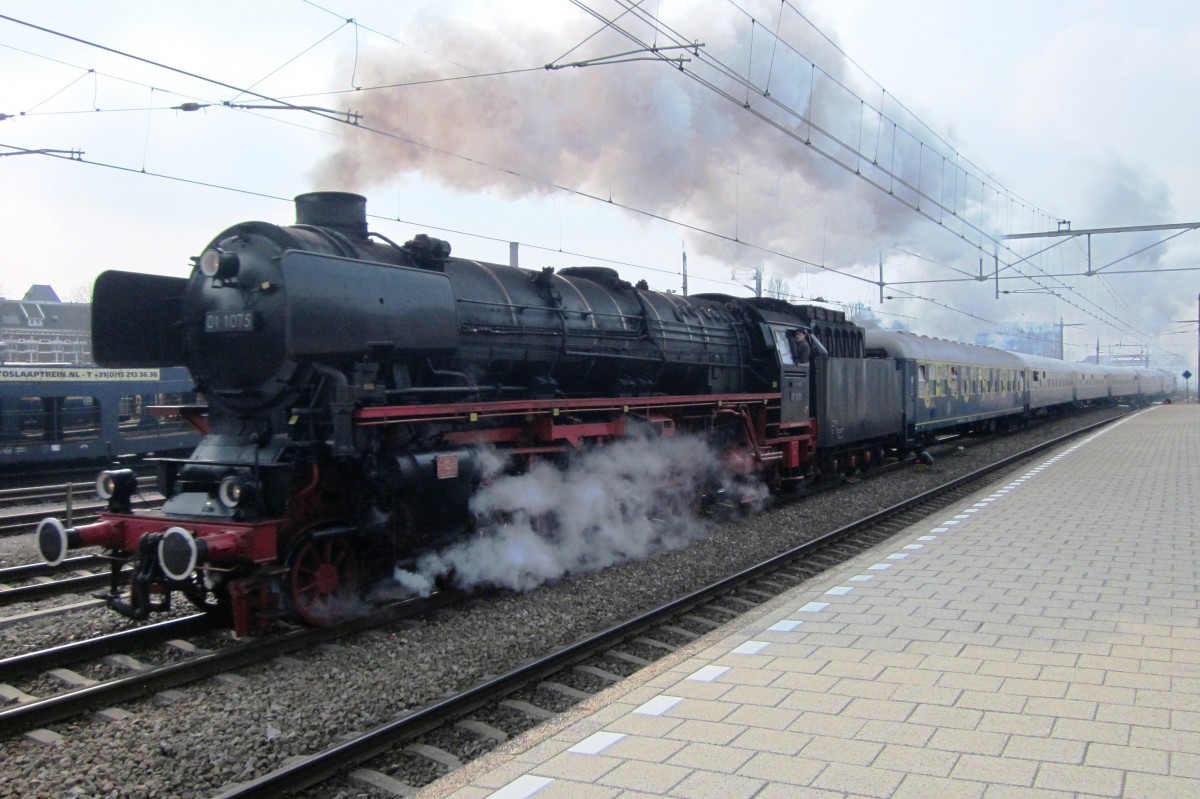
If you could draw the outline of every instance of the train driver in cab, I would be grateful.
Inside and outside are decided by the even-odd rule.
[[[798,365],[808,363],[811,355],[811,347],[807,339],[807,335],[805,331],[801,329],[795,329],[792,334],[791,345],[793,358],[793,362]]]

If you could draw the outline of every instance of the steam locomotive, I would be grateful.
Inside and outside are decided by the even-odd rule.
[[[204,436],[189,458],[159,460],[160,511],[131,511],[137,479],[120,467],[101,473],[96,488],[109,505],[99,522],[73,528],[48,518],[37,529],[42,557],[54,565],[76,547],[102,546],[114,562],[110,607],[137,620],[168,608],[176,591],[245,634],[283,615],[320,626],[353,614],[365,584],[397,564],[477,532],[469,500],[485,476],[482,454],[500,452],[513,472],[540,460],[569,461],[573,453],[638,434],[705,437],[725,470],[776,489],[922,449],[940,433],[994,430],[1062,407],[1163,395],[1173,388],[1165,377],[1054,362],[902,334],[867,334],[838,312],[771,299],[661,293],[600,267],[530,270],[451,257],[449,243],[422,234],[401,245],[368,230],[363,196],[321,191],[296,197],[296,225],[243,222],[221,233],[202,250],[188,279],[108,271],[95,281],[92,343],[97,363],[126,369],[186,365],[206,403],[178,409]],[[815,351],[810,359],[797,358],[788,338],[796,329],[806,331]]]

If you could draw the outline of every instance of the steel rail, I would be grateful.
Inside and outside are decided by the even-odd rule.
[[[32,532],[31,528],[48,516],[63,515],[63,508],[53,504],[53,506],[41,506],[32,510],[9,513],[0,512],[0,536],[16,535]],[[107,508],[107,502],[96,500],[72,506],[72,525],[77,526],[97,519],[99,512]],[[141,509],[159,505],[163,502],[163,496],[154,493],[132,502],[132,507]]]
[[[51,574],[96,566],[108,562],[105,558],[95,555],[84,555],[65,559],[56,567],[42,562],[25,564],[11,567],[0,568],[0,584],[5,584],[15,581],[30,579]]]
[[[217,626],[206,614],[198,613],[193,615],[97,637],[11,657],[0,660],[0,683],[28,675],[115,653],[157,644],[175,638],[192,635],[212,629]]]
[[[0,590],[0,607],[23,602],[30,602],[69,593],[80,593],[107,587],[111,584],[112,577],[111,573],[97,573],[63,578]]]

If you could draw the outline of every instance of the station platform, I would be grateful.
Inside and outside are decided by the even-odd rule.
[[[1200,405],[1171,405],[1145,410],[1052,453],[1035,466],[896,536],[893,540],[722,628],[416,794],[423,799],[643,799],[647,797],[758,799],[861,797],[908,799],[1061,799],[1085,797],[1200,797],[1200,567],[1196,530],[1200,512]]]

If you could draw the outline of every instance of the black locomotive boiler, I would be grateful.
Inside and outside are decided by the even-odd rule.
[[[205,433],[190,458],[160,460],[161,510],[132,511],[136,480],[127,469],[106,470],[96,483],[109,508],[95,524],[68,529],[56,519],[44,519],[37,534],[44,559],[55,564],[73,547],[100,546],[114,559],[111,607],[136,619],[166,608],[176,591],[210,612],[225,615],[240,634],[261,627],[283,614],[317,625],[354,613],[364,585],[380,574],[474,531],[469,501],[483,476],[482,453],[500,452],[517,471],[540,459],[567,462],[573,453],[632,435],[703,435],[724,469],[774,488],[881,461],[885,454],[918,449],[942,431],[987,429],[1029,415],[1034,366],[994,362],[996,351],[942,342],[924,357],[920,337],[892,338],[868,347],[862,331],[835,311],[774,300],[658,293],[602,267],[529,270],[450,257],[450,244],[422,234],[401,245],[367,229],[364,197],[340,192],[298,196],[296,225],[243,222],[219,234],[200,252],[187,279],[108,271],[95,281],[92,349],[101,366],[127,368],[186,366],[207,403],[178,410]],[[811,360],[794,358],[790,335],[804,329],[813,343]],[[119,568],[133,565],[127,584]]]

